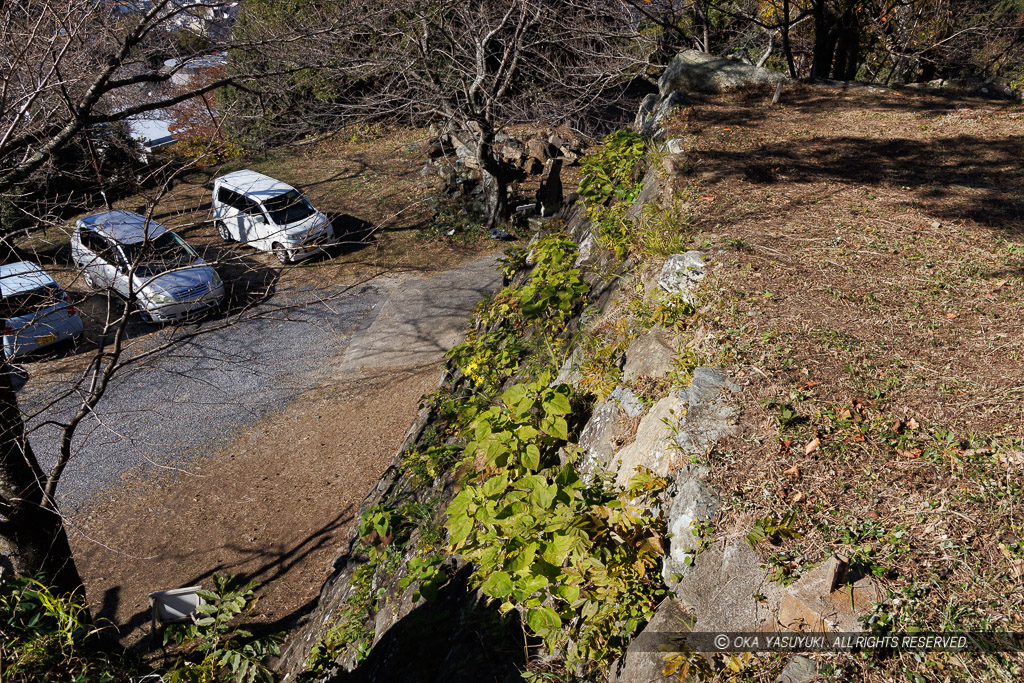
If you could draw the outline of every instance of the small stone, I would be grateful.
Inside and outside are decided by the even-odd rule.
[[[930,227],[934,229],[938,229],[942,226],[941,222],[937,221],[933,221],[930,223]]]
[[[815,661],[803,656],[796,655],[789,662],[778,678],[776,679],[777,683],[808,683],[816,678],[818,672],[818,668]]]
[[[706,264],[701,253],[697,251],[689,251],[683,254],[674,254],[668,258],[662,269],[658,282],[659,286],[669,294],[686,293],[691,293],[706,275]]]
[[[666,148],[670,155],[681,154],[685,149],[683,145],[685,141],[681,138],[672,138],[666,144]]]

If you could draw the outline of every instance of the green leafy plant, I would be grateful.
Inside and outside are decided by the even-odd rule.
[[[254,591],[259,584],[251,581],[244,585],[234,576],[213,575],[214,590],[202,590],[197,594],[206,602],[196,610],[196,615],[190,623],[168,625],[164,634],[164,645],[172,643],[179,648],[178,659],[164,677],[170,683],[201,682],[226,679],[239,683],[270,683],[274,676],[266,665],[267,658],[279,655],[283,636],[279,634],[260,636],[243,627],[243,623],[252,611],[257,601]]]
[[[589,286],[582,280],[581,271],[573,265],[579,252],[574,242],[563,236],[555,234],[545,237],[538,241],[533,250],[534,267],[528,280],[518,292],[518,300],[522,311],[527,320],[538,322],[549,331],[558,331],[575,312],[583,296],[589,292]]]
[[[466,431],[473,439],[465,449],[465,460],[472,468],[468,481],[447,508],[450,549],[476,565],[474,577],[485,594],[499,602],[502,615],[518,608],[524,611],[526,626],[553,650],[562,649],[568,665],[591,669],[621,653],[632,633],[651,615],[662,586],[656,567],[663,552],[664,523],[649,511],[649,503],[666,482],[646,474],[638,474],[623,493],[599,480],[586,484],[572,466],[558,464],[555,453],[570,435],[566,416],[572,412],[569,388],[563,385],[550,387],[551,375],[544,374],[534,383],[513,386],[502,395],[500,404],[479,414]]]
[[[538,334],[534,343],[544,345],[552,356],[556,340],[589,291],[589,286],[583,281],[580,270],[573,265],[578,253],[575,243],[560,235],[550,235],[539,240],[531,250],[529,260],[533,265],[528,278],[521,288],[506,287],[478,308],[475,330],[470,333],[465,341],[452,348],[447,355],[478,390],[489,396],[498,392],[507,380],[520,371],[527,348],[525,337],[528,329],[534,329]]]
[[[78,681],[119,682],[144,671],[143,667],[116,644],[105,642],[100,637],[100,629],[89,623],[86,607],[72,596],[57,596],[44,584],[30,578],[19,578],[0,583],[0,674],[4,681]]]
[[[646,146],[644,140],[640,135],[627,130],[620,130],[606,136],[597,151],[584,157],[581,162],[582,173],[578,192],[589,204],[605,204],[614,198],[628,202],[633,200],[639,192],[645,165]]]
[[[448,472],[458,461],[461,450],[457,447],[445,444],[441,444],[422,448],[412,448],[403,452],[401,456],[401,465],[403,470],[416,485],[428,485],[438,477]]]
[[[799,538],[803,535],[795,529],[797,516],[796,511],[789,511],[779,519],[771,516],[767,516],[757,521],[751,530],[745,537],[746,541],[752,548],[765,539],[774,544],[784,539],[794,539]]]
[[[371,552],[375,552],[377,547],[389,545],[394,537],[397,518],[396,512],[388,508],[382,503],[377,503],[362,514],[359,521],[358,530],[360,537],[370,548]]]

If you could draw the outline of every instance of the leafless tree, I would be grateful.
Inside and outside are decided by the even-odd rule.
[[[502,163],[495,147],[495,134],[510,123],[542,120],[554,124],[582,124],[618,98],[628,81],[642,72],[651,45],[641,33],[635,13],[622,2],[584,2],[580,0],[482,0],[474,3],[461,0],[394,0],[374,6],[351,2],[362,9],[362,17],[349,31],[336,34],[334,45],[320,48],[331,54],[329,68],[337,82],[349,85],[332,103],[340,114],[385,117],[419,121],[439,120],[470,135],[487,193],[487,223],[490,227],[508,217],[507,193],[513,170]]]

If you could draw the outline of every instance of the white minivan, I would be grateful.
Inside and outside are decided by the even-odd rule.
[[[215,224],[222,239],[245,243],[257,249],[273,252],[282,263],[291,263],[305,258],[322,250],[323,246],[334,241],[334,232],[328,217],[315,209],[299,191],[287,184],[252,170],[240,170],[214,180],[212,207]]]

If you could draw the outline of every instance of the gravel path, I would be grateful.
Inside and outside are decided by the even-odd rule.
[[[337,363],[354,338],[364,360],[367,352],[388,353],[389,339],[395,339],[392,348],[430,349],[434,363],[441,348],[437,341],[452,342],[480,298],[497,285],[491,256],[422,280],[390,275],[377,278],[366,285],[348,289],[329,286],[279,294],[246,315],[240,323],[186,340],[173,350],[127,368],[115,378],[94,414],[81,425],[72,444],[75,454],[62,479],[57,493],[66,509],[72,512],[103,490],[119,484],[139,468],[188,467],[200,455],[228,442],[238,430],[285,406],[292,398],[336,374]],[[26,416],[44,410],[30,420],[31,441],[44,468],[55,461],[57,430],[45,420],[69,416],[76,406],[72,398],[43,409],[58,392],[54,382],[30,380],[19,396]],[[143,341],[150,344],[197,329],[195,325],[180,329],[159,329]],[[410,330],[420,330],[423,341],[418,345]],[[389,360],[415,360],[395,353]]]

